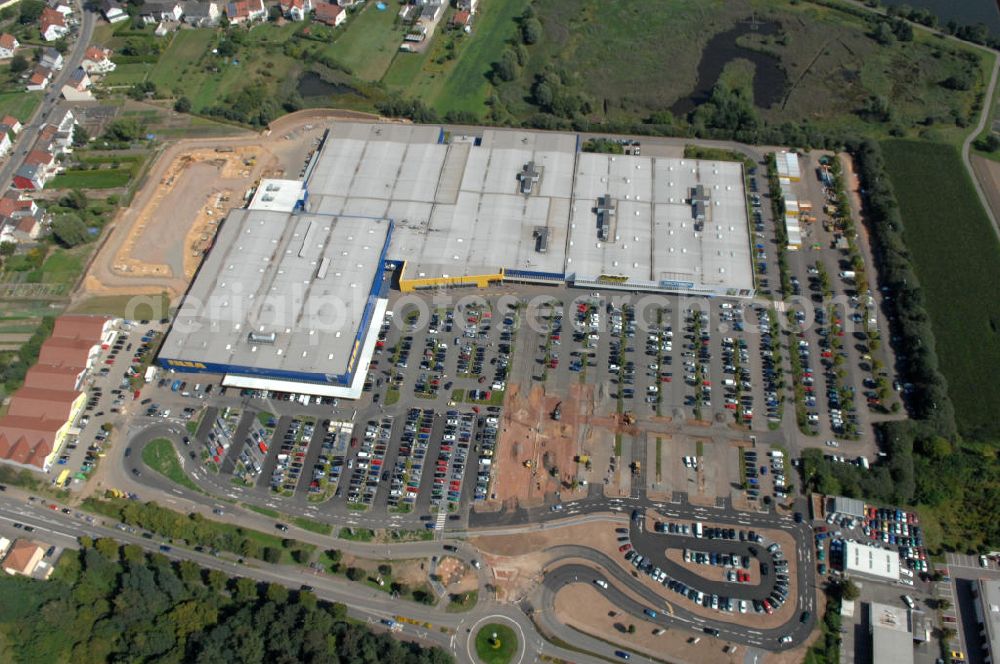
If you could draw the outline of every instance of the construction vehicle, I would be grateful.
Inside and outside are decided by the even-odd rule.
[[[575,458],[576,462],[580,463],[581,464],[586,464],[590,462],[590,456],[588,455],[577,455]]]
[[[530,460],[525,460],[523,463],[524,467],[529,468],[533,468],[534,465],[532,460],[528,459]]]
[[[624,425],[631,425],[635,424],[635,416],[630,412],[626,411],[622,416]]]
[[[556,404],[556,405],[551,414],[552,419],[555,421],[559,421],[561,418],[561,402]]]

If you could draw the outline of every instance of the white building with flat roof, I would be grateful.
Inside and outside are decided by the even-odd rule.
[[[844,546],[844,570],[848,575],[855,574],[878,578],[894,582],[898,581],[900,576],[899,556],[898,552],[858,543],[845,541]]]

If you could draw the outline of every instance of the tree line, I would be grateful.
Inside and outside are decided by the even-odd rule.
[[[148,554],[135,545],[121,546],[111,539],[82,539],[80,551],[66,550],[49,582],[4,575],[0,580],[0,632],[4,638],[5,661],[23,664],[58,662],[145,662],[149,664],[256,664],[260,663],[445,664],[453,660],[443,650],[400,641],[347,620],[345,605],[320,601],[312,592],[257,582],[248,578],[231,578],[221,571],[204,569],[189,561],[172,561],[159,554]]]

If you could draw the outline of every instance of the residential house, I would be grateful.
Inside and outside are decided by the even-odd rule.
[[[183,7],[179,1],[175,0],[150,0],[141,5],[139,16],[147,24],[157,23],[161,21],[180,21],[183,14]]]
[[[39,20],[40,33],[45,41],[55,41],[67,35],[69,31],[64,15],[56,10],[46,6],[43,10]]]
[[[90,74],[105,74],[114,71],[117,66],[110,59],[113,51],[97,46],[92,46],[86,49],[81,65],[84,70]]]
[[[478,5],[478,0],[457,0],[456,9],[461,12],[462,11],[466,11],[471,15],[476,13]]]
[[[195,27],[212,27],[218,24],[221,14],[218,2],[190,1],[184,5],[184,14],[183,18],[184,22]]]
[[[0,125],[4,125],[9,129],[7,130],[17,135],[22,130],[22,124],[18,119],[10,115],[5,115],[0,121]]]
[[[54,48],[50,47],[44,47],[39,63],[41,66],[54,71],[58,71],[63,68],[64,60],[62,54]]]
[[[71,75],[66,84],[62,86],[61,94],[63,98],[69,101],[83,101],[93,99],[93,95],[89,92],[92,82],[88,74],[82,67],[78,67]]]
[[[12,146],[12,142],[9,135],[7,131],[3,131],[0,135],[0,157],[6,156],[11,150]]]
[[[40,216],[40,211],[33,200],[25,198],[17,191],[8,190],[0,199],[0,217],[16,219],[26,216]]]
[[[43,225],[38,219],[32,216],[27,216],[17,219],[10,218],[6,219],[0,218],[0,243],[10,243],[15,244],[30,243],[34,243],[38,241],[43,231]]]
[[[225,13],[230,23],[235,24],[247,23],[265,19],[267,14],[262,0],[236,0],[227,4]]]
[[[129,17],[125,11],[122,4],[116,0],[102,0],[99,4],[101,13],[108,22],[112,24],[127,20]]]
[[[289,19],[295,21],[303,21],[313,9],[313,4],[312,0],[280,0],[279,5],[284,16]]]
[[[453,14],[449,23],[451,28],[463,29],[467,31],[471,30],[472,16],[468,10],[460,10]]]
[[[73,14],[73,8],[71,3],[66,0],[48,0],[48,6],[62,14],[62,15],[67,17]]]
[[[33,150],[27,154],[20,168],[15,172],[12,183],[15,188],[21,190],[38,190],[43,189],[45,185],[57,172],[59,165],[52,153],[42,150]]]
[[[356,6],[354,5],[360,4],[364,0],[330,0],[338,5],[338,6],[346,8]]]
[[[4,572],[10,575],[32,576],[44,557],[45,550],[35,543],[24,539],[17,539],[3,560],[2,567]]]
[[[26,87],[28,91],[40,91],[46,89],[50,82],[53,74],[51,70],[41,66],[37,66],[29,78]]]
[[[342,6],[329,3],[321,2],[315,6],[315,11],[314,18],[319,22],[335,27],[341,25],[346,19],[346,11]]]
[[[20,45],[17,39],[11,34],[7,33],[3,33],[0,37],[0,59],[8,59],[13,57],[16,50]]]
[[[62,117],[57,121],[45,125],[40,131],[36,146],[46,146],[48,150],[56,154],[72,152],[72,147],[76,124],[76,120],[71,110],[66,110]]]
[[[437,22],[440,18],[446,6],[438,0],[431,0],[421,5],[420,15],[418,20],[422,23],[427,24],[431,24]]]
[[[101,317],[74,315],[63,315],[56,319],[52,335],[42,344],[36,365],[27,372],[23,386],[11,397],[7,414],[0,419],[0,459],[19,466],[47,471],[58,456],[67,437],[76,424],[86,400],[86,393],[78,390],[86,374],[98,357],[102,344],[113,333],[111,320]]]

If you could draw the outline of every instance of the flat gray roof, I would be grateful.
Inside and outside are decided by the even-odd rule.
[[[478,138],[456,135],[447,143],[441,142],[441,128],[409,125],[338,123],[330,130],[308,184],[307,209],[314,212],[392,218],[396,224],[388,258],[407,261],[407,277],[457,276],[492,273],[501,268],[571,275],[587,281],[602,275],[627,276],[633,283],[658,286],[663,282],[689,282],[719,289],[752,290],[753,270],[741,163],[578,153],[576,134],[488,129]],[[600,243],[597,233],[597,198],[609,194],[618,207],[611,220],[612,237]],[[701,184],[707,196],[704,222],[696,225],[690,195]],[[529,196],[521,193],[519,175],[532,162],[539,176]],[[549,229],[547,252],[536,251],[535,229]]]
[[[1000,579],[989,578],[979,580],[978,585],[981,616],[980,620],[984,625],[986,633],[986,641],[989,652],[992,657],[992,661],[996,662],[1000,656]]]
[[[232,211],[217,236],[214,250],[208,255],[190,289],[161,351],[161,357],[235,366],[279,369],[292,372],[342,374],[347,368],[372,287],[390,231],[390,222],[382,220],[246,209]],[[260,343],[250,339],[251,332],[259,335]]]
[[[895,664],[911,664],[914,660],[913,635],[909,624],[909,620],[906,609],[899,607],[873,602],[870,606],[870,626],[873,647],[872,651],[874,664],[881,664],[885,662],[891,662]]]

